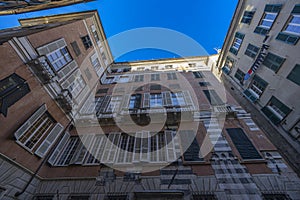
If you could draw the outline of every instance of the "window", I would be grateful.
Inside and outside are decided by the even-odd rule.
[[[14,134],[17,143],[19,144],[27,150],[34,153],[40,157],[43,157],[48,150],[49,150],[51,146],[55,141],[63,129],[63,127],[53,119],[47,111],[46,105],[44,104],[33,113],[30,118],[26,120],[23,124]]]
[[[264,65],[275,72],[276,74],[277,72],[280,68],[284,62],[285,60],[285,58],[283,58],[271,53],[268,53],[263,63],[263,65]]]
[[[299,85],[300,85],[300,65],[298,64],[297,64],[290,73],[287,77],[287,79],[288,79],[293,82]]]
[[[35,148],[37,144],[43,136],[49,132],[54,124],[54,120],[46,113],[45,113],[38,119],[37,120],[18,140],[18,141],[21,145],[26,147],[29,151],[31,151]]]
[[[292,199],[286,194],[282,193],[277,193],[273,194],[262,194],[263,196],[263,200],[288,200]]]
[[[250,83],[250,88],[251,92],[255,94],[257,99],[258,98],[259,98],[262,94],[266,88],[268,84],[268,83],[261,78],[259,76],[255,75],[251,84]]]
[[[14,104],[18,101],[28,93],[30,92],[30,90],[29,86],[23,78],[22,78],[15,73],[1,80],[0,81],[0,113],[2,113],[5,117],[7,116],[8,108]]]
[[[92,25],[91,28],[95,41],[98,42],[100,41],[98,34],[96,30],[96,26],[94,25]]]
[[[171,93],[171,98],[173,107],[174,106],[181,106],[185,105],[185,102],[184,97],[182,92],[177,92],[175,93]]]
[[[293,34],[300,35],[300,15],[292,15],[290,20],[287,26],[286,27],[285,32]]]
[[[177,78],[176,73],[167,73],[168,80],[176,80]]]
[[[153,70],[154,71],[159,69],[159,67],[157,66],[151,66],[151,70]]]
[[[254,11],[245,11],[243,17],[241,21],[241,23],[249,24],[249,26],[255,13]]]
[[[172,69],[174,67],[171,65],[167,65],[166,64],[165,69]]]
[[[234,40],[230,49],[228,50],[235,55],[237,55],[241,45],[243,41],[245,35],[241,33],[237,32],[236,32]]]
[[[96,72],[99,77],[103,74],[101,74],[103,70],[103,68],[102,70],[101,65],[96,53],[90,57],[90,61]]]
[[[33,197],[33,200],[53,200],[54,196],[55,195],[37,195]]]
[[[90,199],[89,195],[70,195],[68,198],[68,200],[89,200]]]
[[[80,49],[76,41],[75,41],[71,43],[72,48],[76,56],[79,56],[81,53]]]
[[[72,59],[66,46],[56,50],[46,55],[51,64],[56,71],[58,71],[68,64],[68,63],[72,61]]]
[[[190,63],[188,64],[190,68],[192,68],[196,67],[196,63]]]
[[[272,27],[275,20],[276,20],[277,16],[280,11],[282,7],[282,5],[266,5],[264,14],[259,24],[256,28],[254,32],[258,34],[265,35],[267,34]]]
[[[68,89],[72,95],[72,97],[77,97],[78,95],[82,90],[85,86],[86,84],[81,75],[76,77],[75,77],[74,81],[69,85]]]
[[[89,69],[90,68],[86,68],[84,71],[87,78],[89,81],[92,77],[92,75]]]
[[[242,81],[244,80],[245,73],[239,69],[238,68],[234,76],[234,77],[241,82]]]
[[[104,198],[104,200],[128,200],[128,195],[124,194],[108,194],[110,195],[106,195]]]
[[[143,67],[137,67],[137,71],[144,71],[146,69]]]
[[[223,105],[224,103],[217,93],[216,92],[215,90],[203,90],[204,93],[206,97],[212,106]]]
[[[159,94],[150,94],[150,105],[151,109],[153,107],[162,107],[162,96],[159,92]]]
[[[178,84],[170,84],[169,87],[171,90],[176,90],[180,89],[180,85]]]
[[[81,39],[86,50],[90,48],[91,46],[92,48],[92,42],[89,36],[90,35],[86,35],[86,36],[81,37]]]
[[[97,92],[97,94],[106,94],[108,92],[109,88],[101,88],[103,89],[99,89]]]
[[[237,150],[242,158],[242,159],[247,160],[253,160],[262,159],[261,155],[258,152],[251,141],[243,130],[244,129],[238,128],[227,128],[226,130]]]
[[[141,106],[141,94],[134,94],[136,95],[131,95],[129,102],[129,109],[139,109]]]
[[[287,24],[284,28],[282,32],[280,32],[276,38],[276,39],[280,40],[289,44],[295,45],[298,41],[300,36],[300,5],[296,5],[293,10]]]
[[[153,84],[154,85],[150,85],[150,90],[161,90],[161,85]]]
[[[160,74],[151,74],[151,81],[159,81],[160,79]]]
[[[272,96],[272,97],[265,107],[262,108],[262,112],[275,124],[277,124],[281,122],[291,111],[291,109],[285,105],[279,100],[276,97]]]
[[[255,58],[259,50],[259,47],[257,47],[251,44],[249,44],[245,52],[245,56],[246,55],[252,58]]]
[[[206,87],[212,85],[208,82],[199,82],[199,85],[202,87]]]
[[[104,52],[102,52],[101,55],[102,59],[104,62],[108,60],[107,59],[106,56]]]
[[[113,113],[119,110],[120,109],[121,99],[122,101],[122,96],[112,96],[110,102],[107,107],[106,112],[109,113]]]
[[[144,80],[144,75],[135,75],[135,80],[133,81],[138,82],[143,82]]]
[[[194,77],[197,78],[203,78],[204,77],[202,72],[193,72]]]

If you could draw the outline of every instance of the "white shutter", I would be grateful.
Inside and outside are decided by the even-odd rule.
[[[162,93],[163,101],[163,106],[168,106],[172,105],[171,95],[169,91],[165,92]]]
[[[34,124],[37,119],[38,119],[46,112],[47,108],[46,104],[44,104],[34,112],[31,116],[14,134],[15,138],[18,140],[30,127]]]
[[[151,107],[150,106],[150,93],[144,93],[143,106],[145,108]]]
[[[105,96],[105,97],[100,107],[99,112],[100,113],[104,113],[106,109],[110,102],[111,98],[111,96]]]
[[[48,160],[48,163],[52,165],[53,166],[56,160],[66,144],[70,137],[70,134],[67,132],[66,132],[55,149],[52,154]]]
[[[193,107],[193,102],[190,95],[189,91],[183,91],[183,95],[186,103],[186,105],[192,105]]]
[[[129,103],[130,95],[126,94],[128,95],[124,95],[122,101],[122,106],[121,104],[120,109],[128,109],[129,105]]]
[[[44,157],[45,155],[57,139],[60,134],[63,130],[64,128],[61,124],[57,123],[45,139],[35,152],[36,155],[40,157]]]
[[[167,160],[168,162],[172,162],[176,160],[176,156],[175,152],[176,153],[174,145],[173,134],[173,132],[171,131],[165,131],[166,145]]]
[[[135,136],[134,146],[133,157],[133,162],[140,162],[140,158],[141,146],[141,136],[142,132],[137,132]]]
[[[150,160],[150,135],[149,131],[144,131],[142,132],[141,145],[141,153],[140,157],[141,156],[140,160],[145,162],[149,162]]]
[[[62,38],[60,39],[55,41],[41,47],[37,48],[37,50],[40,56],[41,55],[45,55],[49,53],[65,46],[67,46],[67,45],[64,38]]]

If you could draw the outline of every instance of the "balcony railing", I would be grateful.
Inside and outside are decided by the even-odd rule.
[[[33,71],[38,77],[40,81],[44,84],[51,82],[51,81],[56,75],[52,68],[51,68],[49,63],[46,57],[44,55],[33,60],[29,63],[29,65]]]
[[[68,114],[72,111],[72,96],[68,90],[63,90],[56,98],[57,101],[61,107],[64,111],[65,112]]]

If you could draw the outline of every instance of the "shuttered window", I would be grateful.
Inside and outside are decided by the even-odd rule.
[[[300,85],[300,66],[298,63],[292,70],[288,76],[287,75],[287,79],[297,84],[298,85]]]
[[[89,36],[90,35],[86,35],[86,36],[81,37],[81,39],[86,50],[90,48],[91,46],[92,48],[92,42]]]
[[[242,159],[247,160],[253,160],[262,159],[261,155],[259,154],[257,150],[252,143],[245,133],[241,128],[230,128],[226,129],[232,141],[242,158]]]
[[[215,90],[203,90],[204,93],[206,97],[210,103],[210,104],[214,106],[219,105],[223,105],[224,103],[217,93],[216,94]]]
[[[242,44],[243,40],[245,36],[245,35],[239,32],[236,32],[235,37],[230,49],[229,48],[229,52],[230,52],[235,55],[237,55],[240,48]]]
[[[269,4],[265,6],[265,11],[261,20],[259,24],[256,28],[254,32],[258,34],[265,35],[267,34],[272,27],[282,7],[282,5],[280,4],[273,5]]]
[[[6,117],[8,112],[8,108],[14,104],[22,98],[28,93],[30,92],[30,90],[29,86],[25,80],[16,74],[15,73],[1,80],[0,81],[0,113],[1,113]]]
[[[76,56],[79,56],[81,53],[80,49],[76,41],[75,41],[71,43],[72,48]]]
[[[237,80],[241,81],[244,80],[245,73],[239,69],[238,68],[234,76]]]
[[[283,58],[272,53],[268,53],[263,63],[263,65],[264,65],[275,72],[276,74],[284,62],[285,60],[285,58]]]
[[[265,107],[262,108],[262,112],[275,124],[277,124],[281,122],[291,111],[292,110],[278,99],[276,97],[272,96],[272,97]]]
[[[245,11],[241,21],[241,23],[249,24],[249,26],[255,13],[254,11]]]
[[[252,58],[255,58],[257,54],[259,51],[259,47],[255,46],[251,44],[249,44],[245,52],[245,56],[246,55]]]
[[[167,76],[168,80],[176,80],[177,78],[176,73],[167,73]]]

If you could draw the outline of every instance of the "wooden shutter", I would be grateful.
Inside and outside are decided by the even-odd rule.
[[[47,108],[46,104],[44,104],[39,108],[38,108],[30,118],[15,132],[14,135],[17,140],[34,124],[37,119],[38,119],[46,112]]]

